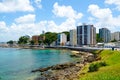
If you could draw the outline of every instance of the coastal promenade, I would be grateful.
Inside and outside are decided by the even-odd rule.
[[[48,47],[44,47],[47,48],[60,49],[66,49],[79,51],[90,52],[97,50],[101,50],[110,49],[112,48],[103,48],[91,47],[77,47],[65,46],[50,46]]]
[[[89,52],[97,50],[104,50],[109,49],[109,50],[113,48],[107,48],[101,47],[103,48],[93,47],[89,47],[87,46],[81,47],[67,46],[47,46],[33,45],[16,45],[18,44],[14,45],[2,44],[0,44],[0,47],[7,48],[18,48],[31,49],[66,49],[80,51]],[[114,49],[119,49],[117,48],[116,48]]]

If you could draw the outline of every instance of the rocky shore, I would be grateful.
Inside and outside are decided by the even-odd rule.
[[[50,66],[45,68],[41,68],[34,70],[31,71],[32,73],[39,72],[41,73],[39,77],[38,77],[33,80],[78,80],[79,79],[79,75],[80,71],[86,64],[96,60],[96,56],[91,53],[87,52],[79,52],[75,53],[69,56],[74,57],[80,58],[80,60],[73,62],[61,64],[53,65],[55,66]]]

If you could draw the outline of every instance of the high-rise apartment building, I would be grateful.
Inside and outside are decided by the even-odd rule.
[[[72,46],[76,46],[77,44],[77,30],[75,29],[71,30],[70,31],[70,45]]]
[[[111,33],[111,41],[116,40],[116,41],[120,41],[120,32],[113,32],[115,33]]]
[[[80,26],[77,26],[77,45],[80,46],[85,45],[94,46],[96,43],[96,28],[92,25],[88,25],[84,24]]]
[[[103,28],[99,29],[99,36],[103,41],[103,42],[107,43],[110,42],[111,38],[111,35],[110,30],[109,30],[106,28]]]
[[[57,45],[65,46],[63,45],[65,45],[67,41],[67,37],[66,34],[62,33],[60,33],[59,35],[58,33],[57,40]]]

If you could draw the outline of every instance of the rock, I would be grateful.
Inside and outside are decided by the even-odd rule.
[[[82,68],[89,62],[90,62],[101,59],[102,58],[97,57],[94,55],[90,53],[86,52],[81,52],[77,54],[69,55],[72,57],[80,57],[80,60],[74,61],[76,62],[69,63],[59,64],[52,66],[44,68],[37,69],[32,71],[33,72],[35,72],[40,71],[41,73],[40,77],[34,80],[74,80],[72,79],[77,80],[79,79],[79,72],[81,69]],[[84,75],[84,74],[85,73],[81,74]]]
[[[78,54],[74,54],[70,55],[70,57],[80,57],[80,55]]]
[[[48,70],[52,67],[50,66],[51,67],[41,68],[34,70],[30,71],[33,72],[39,72],[37,71],[42,72],[43,72]]]
[[[76,66],[81,68],[82,66],[83,68],[84,64],[76,64]]]
[[[33,72],[44,72],[50,70],[48,69],[55,70],[60,70],[74,66],[76,65],[73,63],[66,63],[64,64],[57,64],[57,65],[44,68],[40,68],[35,70],[30,71]]]
[[[73,63],[66,63],[64,64],[60,64],[56,65],[51,68],[53,70],[59,70],[67,68],[74,66],[76,65]]]
[[[95,59],[94,55],[88,55],[87,60],[87,62],[91,62],[95,60]]]

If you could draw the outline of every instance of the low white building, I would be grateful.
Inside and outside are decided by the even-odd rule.
[[[116,46],[116,44],[114,43],[105,43],[104,46],[106,48],[111,48]]]
[[[113,42],[109,43],[106,43],[105,42],[104,47],[109,48],[113,47],[120,48],[120,42]]]

